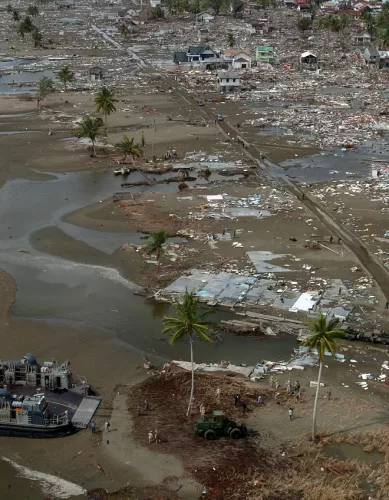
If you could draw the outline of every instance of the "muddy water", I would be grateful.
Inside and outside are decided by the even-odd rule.
[[[18,284],[17,299],[11,313],[19,317],[69,321],[82,327],[93,325],[110,331],[138,353],[146,353],[160,359],[188,358],[188,347],[185,343],[171,347],[161,336],[161,316],[153,311],[153,307],[133,292],[139,288],[122,277],[116,269],[103,266],[89,264],[84,251],[85,263],[78,263],[41,252],[34,248],[31,237],[38,231],[47,228],[57,228],[68,236],[76,244],[78,240],[90,247],[91,253],[96,250],[109,256],[125,242],[141,243],[140,233],[104,231],[83,229],[62,220],[63,216],[86,205],[97,202],[120,190],[121,179],[113,176],[111,172],[85,172],[58,176],[54,180],[34,182],[23,180],[14,180],[7,183],[0,192],[0,266],[14,276]],[[296,343],[295,338],[287,336],[281,339],[248,340],[225,334],[223,344],[207,345],[200,343],[196,346],[196,356],[203,361],[218,361],[224,358],[236,363],[256,363],[263,358],[288,357]],[[176,184],[153,186],[141,186],[130,190],[177,190]],[[218,313],[217,318],[229,317],[228,313]]]
[[[371,452],[365,452],[361,446],[353,444],[345,443],[332,443],[323,447],[323,451],[325,455],[331,458],[335,458],[339,460],[356,460],[359,462],[365,463],[372,466],[376,466],[382,463],[385,458],[385,454],[375,450]]]
[[[42,71],[22,71],[14,73],[3,75],[0,78],[0,94],[16,94],[33,92],[35,89],[35,84],[38,80],[44,76],[55,80],[55,75],[52,71],[48,70],[44,70]]]

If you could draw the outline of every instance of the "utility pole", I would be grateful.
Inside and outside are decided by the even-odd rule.
[[[156,123],[154,118],[153,136],[152,147],[152,157],[154,160],[154,151],[155,139],[156,127]]]

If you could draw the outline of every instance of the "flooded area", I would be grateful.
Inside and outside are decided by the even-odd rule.
[[[324,446],[322,450],[325,455],[330,458],[334,458],[340,460],[356,460],[360,462],[364,463],[373,467],[379,465],[383,463],[385,459],[385,454],[378,451],[379,450],[374,450],[370,452],[364,451],[360,445],[343,442],[344,443],[332,443]]]
[[[29,71],[19,71],[8,74],[2,75],[0,77],[0,94],[8,94],[29,93],[35,90],[35,84],[40,78],[45,77],[55,79],[55,75],[53,71],[49,70]]]
[[[63,221],[64,216],[88,204],[101,201],[120,189],[120,180],[109,172],[86,172],[74,174],[58,175],[56,179],[46,182],[18,180],[10,181],[1,189],[0,206],[0,267],[13,275],[18,283],[17,299],[12,311],[13,315],[25,318],[62,320],[83,326],[91,325],[114,332],[118,339],[131,346],[136,351],[163,359],[188,357],[188,348],[184,343],[171,347],[161,335],[162,324],[160,315],[154,313],[154,306],[145,302],[144,298],[133,294],[139,287],[122,277],[119,271],[106,265],[109,256],[125,243],[140,243],[142,234],[130,229],[124,232],[85,229]],[[218,361],[225,358],[237,363],[256,363],[261,358],[279,356],[288,358],[296,344],[295,336],[259,339],[243,339],[227,333],[222,344],[216,343],[211,346],[197,343],[196,355],[204,361]],[[34,248],[40,231],[54,231],[54,229],[67,236],[79,259],[78,245],[85,244],[85,263],[80,263],[46,254]],[[131,188],[134,193],[140,190],[177,189],[172,183],[158,186],[144,186]],[[214,319],[230,318],[231,314],[219,312]],[[88,254],[91,262],[94,256],[102,265],[88,264]],[[168,308],[164,313],[171,314],[172,310]]]

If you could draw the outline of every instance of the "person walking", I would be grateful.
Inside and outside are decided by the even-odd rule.
[[[153,440],[153,435],[152,431],[149,431],[148,436],[148,440],[150,445],[151,444]]]
[[[289,418],[291,422],[293,418],[293,409],[291,408],[289,408],[289,412],[288,412],[289,414]]]
[[[274,377],[271,375],[269,379],[269,382],[270,388],[273,388],[274,384]]]
[[[220,400],[221,394],[221,389],[219,388],[216,389],[216,395],[217,401],[219,404]]]
[[[243,400],[242,405],[243,414],[245,414],[247,409],[247,403],[248,402],[244,401]]]
[[[342,238],[338,237],[338,245],[342,244],[341,243],[341,239]]]
[[[147,399],[146,398],[144,402],[145,406],[145,410],[147,411],[151,411],[151,409],[149,403]]]
[[[277,391],[274,396],[275,402],[276,404],[280,404],[280,401],[279,403],[278,399],[280,395],[279,391],[278,393]]]
[[[289,394],[291,391],[291,381],[289,378],[286,383],[286,389]]]
[[[200,406],[200,412],[201,418],[204,418],[205,414],[205,407],[202,403]]]
[[[258,394],[257,401],[258,406],[261,406],[263,401],[262,398],[262,397],[263,396],[259,395]]]
[[[161,442],[160,441],[159,433],[156,429],[155,431],[154,436],[155,441],[157,444]]]
[[[110,425],[109,421],[106,421],[104,425],[105,431],[105,432],[109,432]]]
[[[277,391],[280,386],[280,383],[278,379],[276,380],[275,381],[275,388]]]
[[[92,434],[95,434],[96,430],[96,425],[94,421],[91,423],[91,430]]]
[[[234,399],[234,406],[238,406],[237,405],[239,401],[239,394],[235,393],[233,397]]]
[[[334,243],[333,242],[333,238],[331,235],[329,240],[330,244]]]
[[[330,400],[331,400],[332,396],[332,393],[331,388],[328,388],[327,395],[327,399]]]

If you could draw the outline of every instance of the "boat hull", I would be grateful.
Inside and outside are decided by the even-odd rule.
[[[55,426],[24,425],[2,422],[0,425],[0,436],[15,437],[38,438],[55,438],[68,436],[76,432],[80,429],[75,428],[71,423]]]

